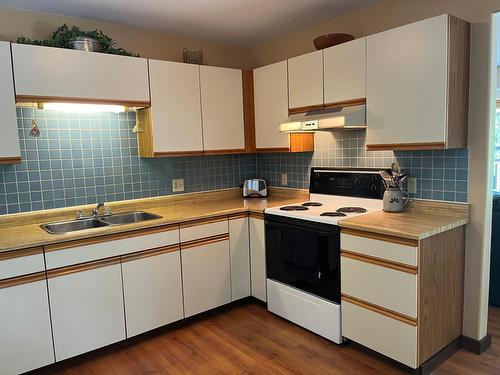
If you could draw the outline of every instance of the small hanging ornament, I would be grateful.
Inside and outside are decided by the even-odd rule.
[[[31,126],[32,124],[32,127],[29,133],[30,136],[33,137],[40,137],[40,130],[37,123],[36,123],[35,119],[32,119]]]
[[[141,127],[142,123],[143,122],[137,121],[136,122],[136,123],[132,130],[133,134],[134,132],[135,134],[144,132],[144,129]]]

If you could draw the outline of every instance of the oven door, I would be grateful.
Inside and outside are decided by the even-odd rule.
[[[272,279],[334,302],[340,303],[340,232],[337,226],[265,214],[266,240],[266,256],[267,278]]]

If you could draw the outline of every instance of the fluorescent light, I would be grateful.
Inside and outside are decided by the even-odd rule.
[[[301,122],[288,122],[286,123],[282,123],[279,125],[280,131],[281,132],[289,132],[300,131],[301,129]]]
[[[49,110],[77,113],[86,113],[109,112],[117,113],[121,112],[125,112],[125,107],[120,105],[91,104],[83,103],[59,103],[47,102],[49,103],[44,103],[43,108]]]

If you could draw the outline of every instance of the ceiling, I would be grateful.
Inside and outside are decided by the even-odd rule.
[[[115,0],[73,0],[69,1],[53,0],[0,0],[0,6],[85,18],[153,29],[166,33],[206,39],[219,42],[231,43],[246,47],[250,47],[308,27],[375,2],[375,0],[143,0],[137,1]]]

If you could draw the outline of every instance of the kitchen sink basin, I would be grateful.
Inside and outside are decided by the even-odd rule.
[[[62,222],[49,223],[41,225],[41,228],[51,234],[60,234],[88,229],[110,226],[125,224],[135,223],[149,220],[153,220],[162,218],[161,216],[141,211],[136,212],[122,213],[101,217],[80,219]]]
[[[83,230],[108,226],[109,224],[100,220],[96,218],[91,218],[87,219],[75,220],[63,222],[59,222],[41,225],[42,229],[46,230],[49,234],[59,234]]]
[[[153,220],[162,218],[160,215],[152,214],[147,212],[139,211],[140,212],[135,212],[115,214],[101,218],[102,221],[113,225],[126,224],[133,223],[150,220]]]

